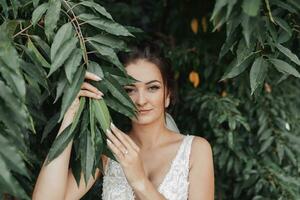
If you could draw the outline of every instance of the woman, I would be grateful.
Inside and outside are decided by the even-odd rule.
[[[137,118],[131,119],[131,130],[126,134],[112,124],[111,129],[107,131],[107,144],[114,154],[118,162],[114,161],[103,155],[101,156],[105,174],[101,173],[99,169],[96,170],[95,179],[91,177],[86,187],[82,175],[79,188],[72,173],[68,168],[70,157],[72,141],[60,156],[42,168],[33,192],[33,199],[51,200],[66,199],[80,199],[90,188],[98,177],[104,176],[102,200],[129,200],[133,199],[150,200],[214,200],[214,178],[212,152],[210,144],[204,139],[196,136],[179,134],[167,128],[165,122],[165,110],[173,100],[174,96],[173,78],[170,66],[164,57],[154,49],[147,46],[141,48],[137,48],[122,60],[128,74],[140,82],[125,86],[126,91],[136,105],[139,111]],[[66,113],[59,131],[59,135],[71,122],[79,106],[79,99],[76,98]],[[100,99],[103,95],[98,89],[84,81],[78,97],[82,96]],[[97,81],[101,79],[88,71],[85,78]]]

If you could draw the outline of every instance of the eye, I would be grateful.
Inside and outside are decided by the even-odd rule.
[[[149,91],[154,91],[159,89],[161,87],[157,86],[152,86],[148,88],[151,90]]]
[[[134,89],[128,88],[124,88],[127,93],[131,93],[133,90]]]

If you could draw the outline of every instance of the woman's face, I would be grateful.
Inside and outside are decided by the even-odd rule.
[[[164,95],[163,86],[164,88],[162,77],[159,68],[153,63],[149,62],[145,60],[140,59],[135,62],[131,63],[126,66],[126,70],[128,74],[140,82],[137,82],[131,85],[127,85],[124,87],[130,97],[137,107],[139,111],[137,118],[132,119],[133,123],[146,124],[150,123],[157,120],[163,119],[164,109],[166,107],[169,105],[169,94],[165,101],[165,106],[164,103]]]

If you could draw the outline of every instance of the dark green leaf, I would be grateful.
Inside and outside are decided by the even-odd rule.
[[[261,0],[243,0],[243,2],[242,7],[244,12],[250,16],[254,17],[257,16],[258,12],[260,8]]]
[[[51,39],[54,33],[54,31],[57,25],[58,20],[60,15],[61,5],[61,1],[59,0],[49,0],[49,6],[45,16],[45,33],[48,39]]]
[[[267,71],[268,63],[262,58],[264,57],[259,57],[257,58],[256,58],[251,68],[250,73],[250,77],[251,95],[252,95],[259,85],[263,84]]]
[[[100,14],[106,17],[111,20],[113,20],[112,16],[106,11],[106,9],[97,3],[90,1],[83,1],[81,2],[80,3],[80,4],[88,7],[92,9],[97,11]]]
[[[80,90],[82,84],[84,80],[85,74],[85,70],[83,67],[79,67],[74,77],[74,80],[71,85],[68,84],[65,89],[64,94],[62,100],[61,112],[59,120],[60,122],[63,117],[66,111],[73,101]]]
[[[272,144],[274,140],[274,137],[272,136],[268,138],[266,138],[268,139],[263,142],[259,151],[258,154],[260,154],[266,151]]]
[[[71,23],[70,22],[65,24],[57,31],[57,32],[54,38],[53,42],[51,46],[51,61],[53,62],[56,56],[56,55],[60,49],[61,49],[63,45],[65,45],[67,41],[69,41],[72,37],[74,33],[73,30]]]
[[[46,159],[46,163],[47,165],[54,159],[60,155],[67,146],[72,140],[75,134],[74,130],[72,133],[70,130],[71,126],[70,125],[64,129],[56,138],[53,143],[49,151],[48,155]]]
[[[73,51],[68,59],[66,60],[65,65],[65,70],[66,76],[70,84],[71,84],[72,81],[75,73],[77,70],[81,62],[82,58],[82,53],[81,49],[78,49],[78,48],[74,50]]]
[[[41,18],[43,15],[47,10],[49,6],[49,4],[48,3],[44,3],[40,5],[33,11],[31,20],[33,25],[35,26]]]
[[[133,36],[125,27],[113,21],[105,19],[97,18],[99,17],[89,14],[80,14],[78,17],[79,19],[84,21],[93,26],[101,30],[105,31],[114,35],[121,36]]]
[[[50,71],[48,75],[48,77],[53,73],[60,67],[64,64],[64,62],[68,59],[72,52],[76,47],[78,40],[77,38],[71,38],[70,40],[66,41],[62,47],[61,47],[52,61],[51,68],[50,66]]]
[[[291,50],[285,47],[280,44],[276,44],[276,46],[278,49],[280,51],[289,58],[291,58],[289,59],[298,65],[300,65],[300,61],[298,57],[296,56],[298,55],[296,55],[290,51]]]
[[[298,71],[289,64],[281,60],[277,59],[269,58],[271,59],[268,59],[275,67],[278,71],[284,74],[289,74],[294,76],[300,78],[300,75]]]

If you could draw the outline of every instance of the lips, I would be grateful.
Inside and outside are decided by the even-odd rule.
[[[145,114],[152,110],[152,109],[148,110],[139,110],[140,115],[141,114]]]

